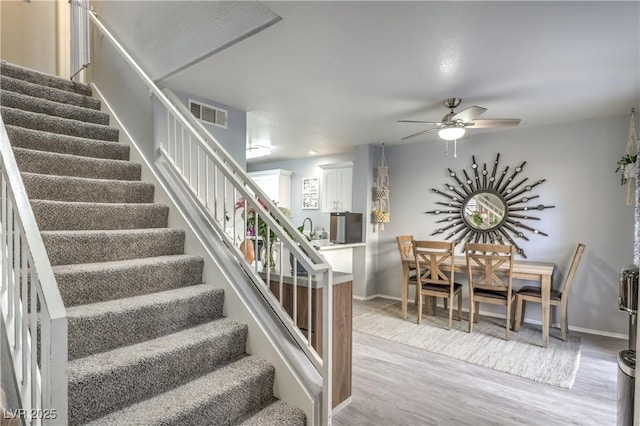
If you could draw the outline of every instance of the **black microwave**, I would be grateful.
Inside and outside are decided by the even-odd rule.
[[[363,226],[361,213],[341,212],[332,212],[330,220],[330,242],[339,244],[362,243]]]

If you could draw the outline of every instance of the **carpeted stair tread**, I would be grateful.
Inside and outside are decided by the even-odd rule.
[[[280,400],[276,400],[247,419],[240,423],[243,426],[306,426],[306,414],[299,408]]]
[[[109,125],[109,114],[93,109],[41,99],[31,96],[8,91],[0,91],[0,98],[3,106],[26,111],[54,116],[67,119],[78,120],[101,125]]]
[[[224,298],[224,291],[207,284],[200,284],[192,286],[121,299],[82,305],[67,308],[69,343],[69,360],[79,358],[152,339],[204,323],[222,317]]]
[[[101,104],[99,100],[91,97],[74,93],[64,90],[49,87],[44,85],[31,83],[26,81],[3,75],[0,75],[0,89],[27,95],[57,102],[62,103],[75,105],[93,109],[100,110]]]
[[[90,423],[91,426],[104,426],[118,424],[145,426],[175,425],[186,426],[215,425],[219,426],[236,424],[245,413],[254,411],[272,398],[274,368],[265,361],[255,357],[248,356],[235,361],[187,384],[131,406]]]
[[[62,201],[117,203],[151,203],[154,199],[154,185],[149,183],[137,181],[126,181],[50,175],[33,173],[21,173],[29,198],[34,199],[44,199]]]
[[[130,150],[129,146],[119,142],[114,142],[83,138],[29,129],[17,126],[6,125],[7,133],[12,146],[21,148],[79,156],[95,158],[100,158],[116,160],[128,160]]]
[[[92,203],[38,200],[30,200],[38,224],[41,231],[50,230],[99,230],[122,229],[162,228],[167,228],[169,208],[161,204],[117,203]]]
[[[14,148],[14,153],[20,171],[24,172],[64,176],[71,176],[101,179],[109,179],[133,181],[139,181],[141,174],[141,164],[128,161],[86,157],[20,148]]]
[[[174,255],[116,261],[53,266],[53,270],[64,303],[66,307],[118,299],[194,285],[202,283],[203,259],[197,256],[189,255]]]
[[[119,130],[113,127],[64,118],[33,112],[2,106],[0,108],[4,122],[7,124],[55,133],[101,140],[114,141],[119,141]]]
[[[4,61],[0,61],[0,75],[7,76],[17,79],[37,84],[45,85],[49,87],[71,92],[87,96],[92,96],[92,91],[90,85],[84,83],[76,82],[66,78],[62,78],[54,75],[43,73],[43,72],[20,66]]]
[[[85,230],[45,231],[41,233],[51,264],[56,265],[113,261],[129,259],[182,254],[184,250],[185,233],[182,229],[160,228],[152,228],[148,229],[120,230]]]
[[[245,354],[246,325],[226,318],[221,318],[210,322],[144,342],[74,360],[68,363],[69,384],[68,388],[70,425],[82,424],[183,385],[208,373]],[[261,372],[269,367],[258,368],[245,364],[246,374],[256,370]],[[122,419],[114,424],[136,424],[130,419]],[[248,389],[244,391],[263,393],[263,389]],[[173,408],[180,407],[182,401],[175,400]],[[157,410],[153,410],[146,415],[153,415]],[[238,381],[226,375],[225,379]]]

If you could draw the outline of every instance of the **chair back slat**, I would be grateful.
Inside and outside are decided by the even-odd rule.
[[[515,248],[509,245],[491,244],[467,243],[465,247],[469,284],[475,288],[494,291],[507,292],[512,288],[513,262],[515,252]],[[475,266],[479,268],[471,268]]]
[[[396,238],[400,255],[402,261],[412,258],[414,255],[413,251],[413,247],[414,241],[413,236],[406,235],[404,236],[397,236]]]
[[[416,263],[416,270],[420,271],[419,278],[420,284],[426,284],[447,285],[452,286],[454,281],[454,262],[455,242],[437,241],[414,241],[414,255]],[[448,275],[441,269],[443,265],[447,265],[447,269],[451,271]]]
[[[580,243],[577,247],[568,273],[563,286],[561,298],[564,300],[568,298],[570,289],[575,275],[585,248],[585,244]]]

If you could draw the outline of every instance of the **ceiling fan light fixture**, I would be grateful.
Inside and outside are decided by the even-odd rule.
[[[456,140],[464,136],[466,132],[465,127],[460,127],[456,125],[448,125],[450,126],[445,126],[438,130],[438,134],[441,139],[449,141],[450,140]]]

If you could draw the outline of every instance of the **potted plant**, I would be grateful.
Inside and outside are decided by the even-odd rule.
[[[636,166],[637,155],[626,154],[621,157],[619,161],[617,162],[618,166],[615,172],[621,171],[621,185],[626,184],[629,178],[635,177],[637,172],[637,164]]]
[[[259,259],[265,267],[275,268],[276,264],[274,249],[277,240],[277,236],[264,220],[258,218],[256,211],[250,207],[246,214],[245,232],[246,231],[245,238],[241,244],[240,249],[246,253],[247,261],[252,263],[255,258],[252,255],[249,259],[249,253],[254,253],[253,240],[250,238],[246,238],[246,236],[260,236],[262,241],[258,246],[258,251]],[[235,207],[236,213],[248,207],[245,198],[240,198],[236,203]],[[278,207],[284,216],[290,218],[293,216],[288,208]],[[267,205],[259,199],[256,200],[267,210]]]

